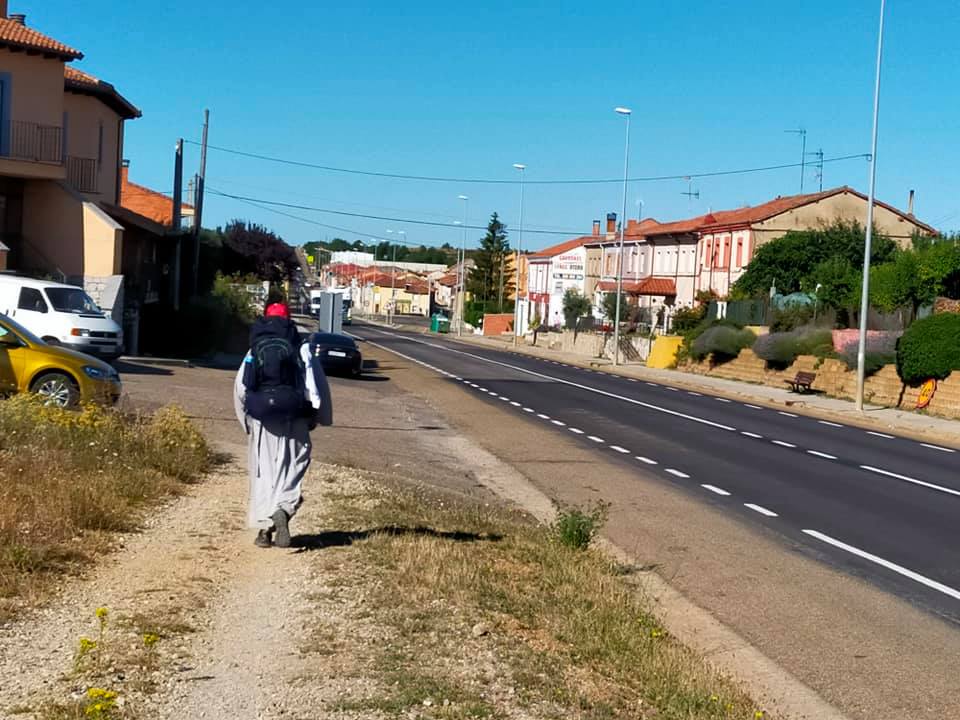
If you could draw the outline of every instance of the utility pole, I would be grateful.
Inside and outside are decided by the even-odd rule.
[[[792,130],[785,130],[784,133],[797,134],[801,137],[801,164],[800,187],[800,194],[803,194],[805,174],[806,144],[806,139],[807,131],[803,127]]]
[[[622,291],[623,261],[624,234],[626,223],[626,206],[628,181],[630,125],[630,119],[632,112],[629,108],[619,107],[614,111],[626,119],[626,136],[624,152],[624,171],[622,205],[622,214],[620,220],[620,231],[617,266],[617,276],[614,327],[614,340],[613,365],[617,366],[619,362],[620,322]]]
[[[172,219],[173,231],[175,235],[173,268],[172,273],[172,302],[174,311],[179,311],[180,302],[181,236],[182,207],[183,157],[183,138],[177,140],[175,151],[175,162]]]
[[[200,249],[200,241],[199,236],[202,225],[207,149],[209,118],[209,110],[205,108],[201,142],[200,169],[196,179],[194,205],[194,219],[193,226],[194,248],[191,279],[192,295],[196,296],[198,292],[198,284]]]
[[[520,208],[518,230],[518,241],[517,245],[515,275],[516,279],[515,286],[514,331],[514,346],[519,345],[519,337],[524,333],[520,325],[521,320],[520,305],[521,269],[522,235],[523,227],[524,174],[525,174],[526,165],[521,163],[516,163],[512,166],[520,172]]]
[[[869,308],[869,276],[871,252],[877,153],[880,93],[885,5],[885,0],[881,0],[877,50],[870,162],[870,175],[867,206],[861,299],[861,312],[859,330],[857,379],[855,407],[858,412],[863,412],[865,373],[865,350]]]

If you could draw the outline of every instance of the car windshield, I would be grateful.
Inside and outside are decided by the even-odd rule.
[[[79,288],[47,288],[45,291],[54,309],[60,312],[83,313],[102,313],[102,311],[88,294]]]
[[[0,315],[0,337],[12,333],[18,336],[32,345],[45,345],[46,343],[28,330],[10,318],[4,315]]]

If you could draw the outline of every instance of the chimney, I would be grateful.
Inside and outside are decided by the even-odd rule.
[[[600,227],[601,223],[600,220],[594,220],[593,222],[592,237],[599,237],[600,233]]]
[[[123,159],[121,163],[121,184],[125,185],[129,182],[128,177],[130,162],[128,159]]]
[[[606,233],[608,239],[612,239],[616,236],[617,222],[617,213],[608,213],[606,218],[607,222]]]
[[[25,26],[26,16],[25,14],[11,14],[6,17],[11,21],[22,26]]]
[[[912,188],[909,192],[907,214],[912,216],[914,212],[914,202],[915,192]]]

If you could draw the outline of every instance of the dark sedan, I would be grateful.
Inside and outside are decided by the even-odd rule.
[[[362,355],[353,338],[345,335],[319,332],[312,335],[310,339],[316,348],[316,354],[321,360],[322,367],[327,374],[336,373],[348,373],[355,377],[362,374]]]

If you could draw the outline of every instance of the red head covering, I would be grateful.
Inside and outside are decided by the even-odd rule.
[[[279,317],[289,319],[290,315],[287,305],[282,303],[274,303],[267,306],[264,313],[265,317]]]

